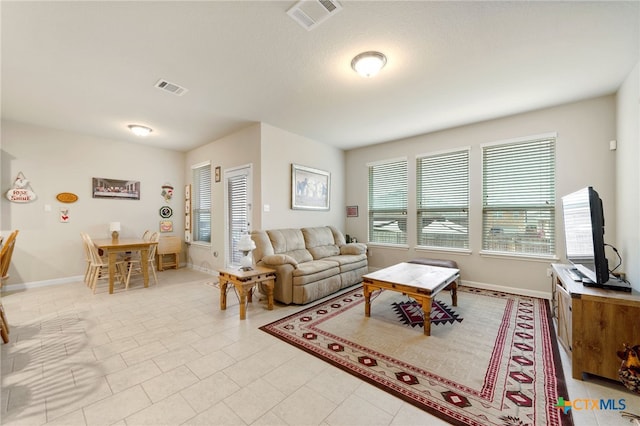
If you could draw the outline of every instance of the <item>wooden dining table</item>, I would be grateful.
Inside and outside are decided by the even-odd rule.
[[[157,242],[149,241],[143,239],[137,238],[132,239],[120,238],[116,240],[109,238],[107,239],[97,239],[93,240],[94,244],[97,248],[102,250],[107,254],[108,258],[109,286],[109,293],[113,295],[114,287],[114,282],[118,253],[140,251],[141,253],[141,263],[144,283],[144,287],[148,287],[149,280],[148,269],[148,258],[149,250],[153,245],[157,245]]]

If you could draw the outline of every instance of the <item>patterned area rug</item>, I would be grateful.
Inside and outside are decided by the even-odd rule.
[[[458,288],[458,304],[445,326],[432,327],[430,336],[424,336],[422,328],[405,326],[398,319],[397,306],[406,302],[406,295],[388,291],[378,293],[372,301],[370,318],[365,317],[362,288],[356,289],[262,327],[261,329],[346,371],[452,424],[465,425],[573,425],[572,417],[555,407],[559,396],[568,396],[547,300],[462,287]],[[449,293],[443,292],[437,296],[438,306],[450,301]]]
[[[395,311],[399,320],[404,324],[414,327],[422,327],[424,324],[424,316],[422,306],[414,300],[409,300],[402,302],[392,303],[392,307]],[[430,316],[432,325],[451,324],[463,321],[457,314],[444,303],[438,300],[432,300],[432,306]]]

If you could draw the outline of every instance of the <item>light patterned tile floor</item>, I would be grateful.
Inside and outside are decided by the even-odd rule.
[[[103,284],[94,296],[81,282],[3,294],[3,303],[12,326],[10,343],[0,348],[2,383],[0,420],[3,425],[202,425],[436,425],[444,422],[393,396],[261,331],[257,328],[302,308],[276,304],[273,311],[266,310],[264,303],[256,301],[248,307],[247,319],[240,322],[238,300],[230,293],[226,312],[219,309],[219,290],[211,285],[215,277],[184,268],[158,273],[159,285],[144,289],[138,281],[127,291],[119,288],[110,296]],[[640,414],[640,399],[621,387],[596,378],[578,382],[566,374],[570,398],[609,399],[627,399],[629,411]],[[575,425],[630,425],[617,411],[574,411]],[[566,354],[561,350],[566,371],[570,371]]]

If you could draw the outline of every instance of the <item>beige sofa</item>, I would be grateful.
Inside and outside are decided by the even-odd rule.
[[[260,231],[252,231],[251,236],[257,245],[253,253],[254,259],[257,265],[276,269],[276,279],[274,293],[275,300],[287,304],[306,304],[331,294],[343,288],[359,283],[368,269],[366,245],[359,243],[347,244],[343,234],[332,226],[296,229],[283,229]]]

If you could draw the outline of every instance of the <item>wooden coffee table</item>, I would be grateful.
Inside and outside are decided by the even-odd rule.
[[[253,269],[246,271],[240,269],[228,268],[219,269],[220,295],[220,310],[226,310],[227,289],[229,282],[234,286],[238,294],[240,301],[240,320],[246,319],[246,309],[247,303],[251,303],[254,287],[258,284],[264,284],[267,290],[268,305],[267,310],[273,310],[273,291],[275,283],[276,271],[269,268],[254,266]]]
[[[451,285],[453,304],[457,305],[456,291],[457,287],[456,281],[459,277],[459,269],[409,263],[400,263],[363,276],[363,283],[365,302],[365,316],[370,317],[371,296],[374,291],[390,290],[403,293],[411,297],[421,304],[424,315],[424,334],[429,337],[431,329],[430,313],[432,299],[437,293]]]

